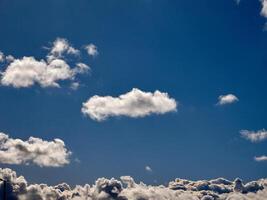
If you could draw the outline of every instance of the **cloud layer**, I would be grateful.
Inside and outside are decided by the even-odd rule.
[[[9,164],[33,164],[37,165],[41,167],[60,167],[69,164],[69,157],[71,154],[71,152],[67,150],[63,141],[59,139],[55,139],[52,141],[46,141],[39,138],[31,137],[28,140],[24,141],[23,140],[10,138],[7,134],[0,133],[0,163]]]
[[[245,184],[238,178],[234,182],[221,178],[210,180],[193,181],[180,179],[170,182],[168,186],[153,186],[142,183],[137,184],[131,176],[124,176],[119,179],[121,180],[100,178],[92,185],[77,186],[72,189],[68,184],[64,183],[54,186],[49,186],[45,184],[28,184],[24,177],[20,176],[18,177],[15,172],[10,169],[0,169],[0,178],[7,180],[7,185],[8,199],[11,200],[265,200],[267,197],[267,180],[263,179]],[[3,196],[3,183],[0,183],[0,195]]]
[[[217,105],[222,105],[231,104],[238,101],[238,99],[235,95],[231,94],[226,94],[228,95],[222,95],[218,97],[218,101]]]
[[[102,97],[97,95],[92,97],[85,102],[82,107],[82,113],[88,116],[94,120],[101,121],[106,119],[112,116],[123,116],[134,117],[134,118],[147,116],[153,114],[162,114],[173,111],[176,111],[177,105],[176,101],[172,97],[171,99],[167,93],[163,93],[157,90],[153,93],[149,92],[144,92],[136,88],[134,88],[129,92],[125,94],[120,95],[119,97],[105,96]]]
[[[80,51],[71,46],[67,40],[62,38],[57,38],[53,43],[52,47],[48,48],[49,52],[45,59],[38,60],[32,56],[15,59],[13,56],[4,57],[2,52],[2,62],[6,61],[6,68],[1,74],[0,79],[1,85],[7,86],[11,86],[17,88],[21,88],[30,87],[36,84],[40,85],[42,87],[60,87],[60,82],[66,80],[70,81],[71,85],[75,82],[77,87],[77,75],[86,73],[90,70],[89,66],[85,64],[78,61],[77,60],[78,55],[80,55]],[[71,62],[75,67],[71,67],[66,58],[67,55],[72,55],[76,58]]]

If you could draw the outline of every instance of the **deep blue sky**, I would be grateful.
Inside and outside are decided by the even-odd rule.
[[[28,56],[42,58],[46,52],[42,47],[60,37],[67,38],[76,48],[91,42],[98,46],[99,56],[87,60],[92,69],[91,75],[81,77],[82,87],[76,91],[72,91],[65,87],[58,89],[41,88],[37,86],[25,89],[15,89],[11,87],[0,87],[0,131],[7,133],[12,137],[26,139],[30,136],[38,137],[49,140],[60,137],[73,153],[72,160],[78,158],[82,163],[73,162],[64,168],[42,168],[35,166],[0,165],[0,167],[11,167],[32,182],[58,183],[64,181],[73,184],[91,183],[98,177],[118,177],[122,175],[130,175],[137,179],[151,184],[156,179],[160,184],[177,177],[192,179],[206,179],[220,177],[232,179],[238,176],[246,180],[267,177],[267,162],[254,162],[253,156],[267,154],[267,142],[253,144],[241,138],[239,133],[242,129],[259,130],[267,127],[267,91],[266,87],[267,79],[267,32],[263,31],[265,19],[259,15],[261,7],[260,2],[253,0],[242,0],[239,6],[232,0],[205,0],[199,1],[177,0],[46,0],[0,0],[0,50],[7,54],[11,54],[17,57]],[[158,90],[168,93],[179,102],[178,112],[133,119],[125,117],[111,118],[103,122],[98,122],[83,116],[80,110],[82,103],[95,94],[117,96],[131,90],[134,86],[147,92]],[[219,95],[233,93],[240,99],[234,104],[220,107],[215,105]],[[153,169],[153,173],[147,173],[144,168],[147,164]]]

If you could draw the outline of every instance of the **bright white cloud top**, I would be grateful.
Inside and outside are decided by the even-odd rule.
[[[263,155],[264,156],[260,156],[256,157],[258,156],[254,157],[255,161],[262,162],[263,161],[267,161],[267,156]]]
[[[166,93],[163,93],[157,90],[153,93],[149,92],[144,92],[134,87],[129,93],[123,94],[118,97],[106,96],[98,96],[96,95],[92,97],[87,101],[83,103],[82,110],[81,108],[82,113],[88,116],[94,120],[101,121],[113,116],[125,116],[134,118],[147,116],[153,114],[164,114],[168,112],[176,111],[177,107],[177,102]]]
[[[258,131],[254,132],[256,131],[242,130],[240,132],[241,136],[248,140],[252,142],[259,142],[263,141],[267,139],[267,131],[264,129]]]
[[[31,137],[28,140],[24,141],[20,139],[16,139],[10,138],[6,133],[0,133],[0,163],[7,164],[24,164],[26,165],[33,164],[37,165],[41,167],[61,167],[70,163],[69,159],[71,152],[67,150],[63,141],[59,139],[55,139],[52,141],[46,141],[39,138]]]
[[[58,38],[54,42],[47,56],[46,55],[47,60],[43,59],[39,60],[35,59],[33,56],[16,59],[10,56],[5,59],[9,61],[5,70],[1,72],[0,81],[2,85],[7,86],[11,86],[17,88],[23,88],[30,87],[37,84],[44,88],[47,87],[60,87],[60,82],[68,80],[72,83],[76,82],[77,76],[79,74],[83,74],[87,73],[90,69],[90,67],[84,63],[78,62],[75,65],[75,67],[71,67],[68,63],[64,56],[72,54],[73,55],[79,55],[79,51],[70,45],[66,39]]]
[[[226,95],[222,95],[218,97],[218,101],[217,105],[222,105],[231,104],[236,102],[240,100],[234,95],[232,94],[228,94]]]

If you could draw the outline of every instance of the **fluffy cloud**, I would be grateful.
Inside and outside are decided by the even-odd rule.
[[[267,161],[267,156],[259,156],[257,157],[258,156],[254,157],[255,161],[261,162],[262,161]]]
[[[261,15],[267,18],[267,0],[260,0],[262,4]]]
[[[49,186],[45,184],[28,184],[24,177],[20,176],[18,177],[16,173],[10,169],[0,169],[0,178],[7,180],[7,185],[8,199],[11,200],[263,200],[267,198],[267,180],[263,179],[245,184],[239,179],[237,179],[233,182],[222,178],[211,180],[193,181],[180,179],[170,182],[168,186],[152,186],[141,183],[137,184],[131,176],[124,176],[120,178],[122,180],[100,178],[91,186],[87,184],[83,186],[76,186],[72,189],[68,184],[64,183],[54,186]],[[0,183],[0,195],[3,196],[3,184]]]
[[[241,136],[248,140],[252,142],[259,142],[263,141],[267,139],[267,131],[264,129],[260,130],[256,132],[247,130],[241,130],[240,132]]]
[[[231,104],[238,101],[238,99],[235,95],[231,94],[226,94],[228,95],[222,95],[218,97],[218,101],[217,105],[220,105]]]
[[[80,51],[71,46],[67,40],[63,38],[58,38],[53,42],[53,46],[50,48],[50,52],[47,57],[49,61],[53,60],[57,58],[62,58],[65,53],[68,54],[75,55],[79,55]]]
[[[173,111],[176,111],[177,104],[175,100],[169,97],[168,93],[163,93],[157,90],[153,93],[149,92],[144,92],[138,89],[134,88],[129,92],[125,94],[120,95],[119,97],[105,96],[102,97],[97,95],[92,97],[82,105],[82,113],[83,113],[93,119],[99,121],[105,120],[107,118],[113,116],[123,116],[134,117],[134,118],[147,116],[153,114],[153,113],[158,114],[162,114]]]
[[[88,44],[90,45],[86,45],[85,48],[89,56],[97,56],[99,53],[96,46],[93,44]]]
[[[52,141],[46,141],[39,138],[30,137],[29,139],[25,141],[18,139],[14,139],[10,138],[7,134],[0,133],[0,163],[11,164],[35,164],[42,167],[60,167],[65,165],[69,163],[69,157],[71,154],[71,152],[67,150],[63,141],[59,139],[55,139]]]
[[[71,88],[76,79],[78,74],[83,74],[87,73],[90,69],[90,67],[84,63],[78,62],[75,65],[75,67],[71,67],[67,62],[66,55],[79,55],[80,51],[71,46],[67,40],[62,38],[58,38],[53,42],[53,46],[49,49],[50,51],[46,57],[46,61],[45,59],[38,60],[33,57],[25,57],[17,59],[10,55],[6,57],[2,56],[7,61],[7,65],[5,69],[1,74],[0,79],[0,83],[5,86],[11,86],[17,88],[30,87],[36,84],[40,85],[42,87],[60,87],[60,82],[66,80],[71,81]]]

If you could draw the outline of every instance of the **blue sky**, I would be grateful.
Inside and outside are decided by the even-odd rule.
[[[10,85],[1,85],[0,90],[0,132],[8,134],[10,138],[18,138],[25,141],[31,136],[49,141],[59,137],[72,153],[69,164],[59,168],[31,165],[0,164],[0,167],[9,167],[26,176],[30,182],[43,182],[53,184],[64,181],[74,184],[92,183],[97,177],[118,177],[122,175],[129,175],[148,183],[164,183],[177,177],[192,179],[205,179],[219,177],[233,178],[238,177],[248,180],[266,177],[267,162],[256,162],[253,157],[267,154],[267,141],[254,143],[240,136],[240,130],[257,131],[267,129],[267,120],[265,115],[267,108],[266,77],[267,71],[265,18],[260,15],[262,4],[254,0],[242,0],[238,6],[233,0],[222,1],[206,0],[202,1],[140,0],[131,1],[119,0],[106,1],[102,0],[47,0],[43,1],[29,0],[0,0],[0,50],[6,55],[13,55],[17,60],[25,56],[32,56],[37,60],[45,59],[50,47],[57,38],[66,38],[72,46],[82,51],[77,59],[90,66],[91,72],[77,75],[80,86],[77,90],[70,89],[69,85],[72,80],[59,81],[61,88],[42,87],[37,83],[28,87],[15,88]],[[102,121],[95,120],[81,113],[82,103],[95,95],[116,97],[131,91],[135,87],[144,92],[164,91],[177,102],[177,110],[160,114],[150,114],[144,117],[112,116]],[[239,100],[222,106],[217,105],[219,95],[234,94]],[[99,55],[89,57],[83,47],[88,44],[96,44]],[[1,64],[1,72],[5,71],[10,64]],[[70,64],[74,64],[73,57],[67,54]],[[151,167],[151,173],[145,170],[146,165]]]

